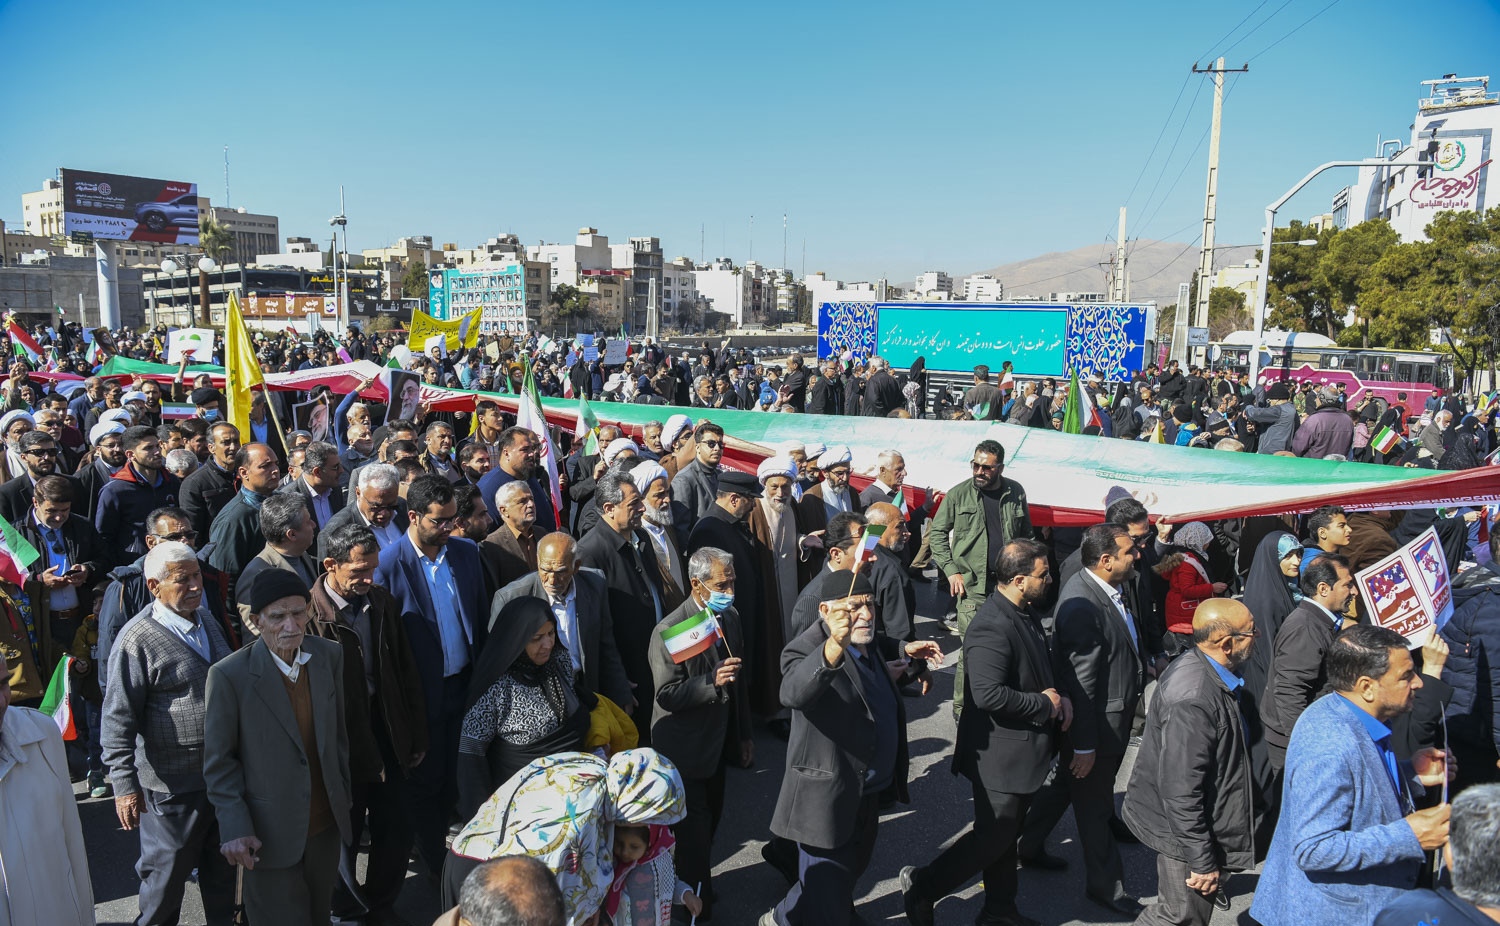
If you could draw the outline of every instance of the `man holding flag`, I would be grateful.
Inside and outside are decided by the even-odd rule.
[[[714,901],[711,874],[712,841],[722,815],[727,761],[743,766],[753,754],[749,700],[739,682],[743,644],[738,613],[734,608],[736,575],[734,558],[724,550],[704,546],[688,559],[689,599],[654,627],[648,653],[656,694],[650,733],[654,748],[675,764],[683,779],[687,816],[675,826],[678,877],[694,887],[704,904],[701,916],[711,914]]]

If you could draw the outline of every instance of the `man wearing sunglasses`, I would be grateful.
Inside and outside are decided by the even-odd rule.
[[[695,520],[708,514],[714,506],[717,497],[720,465],[724,449],[724,432],[720,426],[705,421],[697,426],[694,432],[695,450],[694,459],[678,472],[672,482],[672,497],[690,512]]]
[[[444,839],[457,798],[455,760],[474,662],[482,649],[489,618],[485,576],[477,543],[456,535],[458,507],[453,485],[443,475],[425,474],[414,479],[407,490],[410,524],[403,540],[381,548],[375,582],[396,597],[424,696],[429,745],[425,758],[411,770],[406,782],[405,804],[416,836],[417,849],[432,872],[440,872],[447,852]]]
[[[13,525],[18,525],[32,508],[34,485],[39,478],[59,472],[58,464],[60,452],[54,435],[42,430],[34,430],[24,433],[19,442],[20,453],[25,467],[24,472],[0,486],[0,515]],[[63,476],[73,487],[73,499],[85,498],[83,486],[72,476]]]

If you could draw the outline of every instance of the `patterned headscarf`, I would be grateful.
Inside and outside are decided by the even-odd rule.
[[[1173,538],[1174,542],[1202,554],[1213,538],[1211,529],[1204,522],[1193,521],[1178,527]]]
[[[528,855],[545,863],[554,874],[564,897],[569,926],[579,925],[601,908],[614,878],[613,835],[615,824],[634,825],[671,824],[682,820],[686,812],[684,788],[676,766],[653,750],[644,748],[619,752],[607,762],[588,753],[565,752],[534,760],[500,787],[482,806],[453,842],[454,853],[483,861],[514,854]]]

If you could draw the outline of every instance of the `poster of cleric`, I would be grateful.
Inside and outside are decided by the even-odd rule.
[[[1357,574],[1356,583],[1368,614],[1373,622],[1403,635],[1413,648],[1424,644],[1434,631],[1441,628],[1453,614],[1453,605],[1450,576],[1435,529],[1429,528],[1411,542]]]

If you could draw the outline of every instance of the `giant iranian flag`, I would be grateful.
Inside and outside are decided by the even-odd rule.
[[[988,421],[949,422],[715,410],[710,416],[728,435],[724,464],[752,473],[777,444],[791,440],[849,445],[853,455],[854,482],[862,488],[875,475],[877,454],[886,449],[902,450],[907,464],[906,493],[912,505],[926,501],[916,492],[929,488],[941,493],[970,477],[969,459],[980,440],[997,440],[1005,450],[1005,475],[1025,487],[1036,525],[1085,525],[1100,521],[1108,492],[1117,485],[1129,491],[1154,514],[1178,521],[1306,512],[1326,503],[1353,509],[1410,508],[1500,503],[1500,466],[1453,472],[1227,452],[1071,434]],[[591,407],[599,422],[617,424],[639,442],[644,423],[664,418],[670,407],[598,402]],[[436,410],[470,411],[474,408],[475,392],[425,387],[422,396]],[[579,418],[579,401],[543,398],[539,406],[550,424],[572,431]],[[515,395],[481,393],[511,413],[517,410]]]

